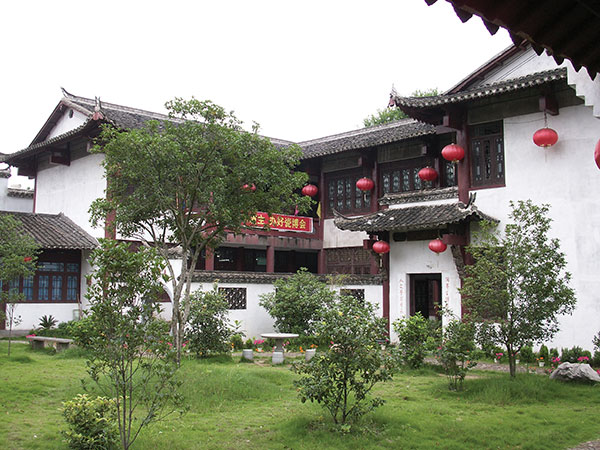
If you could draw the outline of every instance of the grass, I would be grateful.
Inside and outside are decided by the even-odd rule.
[[[447,389],[447,379],[430,367],[417,371],[405,371],[395,376],[394,381],[377,386],[376,393],[387,400],[385,405],[365,417],[347,433],[336,432],[326,411],[318,405],[300,403],[291,384],[295,376],[287,367],[239,363],[237,359],[221,358],[207,361],[185,360],[179,374],[185,381],[184,393],[190,410],[183,416],[175,415],[144,430],[133,446],[139,449],[316,449],[340,448],[361,449],[418,448],[470,449],[502,448],[541,449],[562,449],[600,437],[600,428],[595,414],[598,403],[598,387],[586,385],[571,385],[553,382],[543,375],[522,374],[512,381],[506,374],[473,371],[474,377],[466,380],[464,392],[452,392]],[[82,392],[81,379],[86,378],[85,359],[81,352],[69,351],[54,355],[43,352],[33,352],[24,344],[15,344],[11,358],[6,358],[6,342],[0,344],[0,404],[3,410],[0,425],[0,449],[66,449],[60,433],[64,428],[60,403]]]

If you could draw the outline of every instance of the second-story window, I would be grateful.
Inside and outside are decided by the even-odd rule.
[[[327,178],[327,207],[328,205],[327,215],[331,217],[334,209],[342,213],[365,212],[369,212],[371,205],[371,192],[364,193],[356,187],[356,183],[363,175],[359,173],[352,174],[344,173],[342,174],[329,174]]]
[[[436,180],[432,182],[427,182],[420,179],[418,173],[422,168],[433,164],[432,158],[419,158],[382,165],[380,181],[381,187],[381,194],[408,192],[426,188],[430,188],[439,184],[444,185],[454,185],[455,181],[448,178],[446,173],[441,174],[441,180]]]
[[[471,178],[473,187],[487,187],[504,186],[505,182],[504,163],[503,129],[502,122],[492,122],[471,127],[470,132],[471,139],[470,142],[471,146],[470,150],[471,154]]]

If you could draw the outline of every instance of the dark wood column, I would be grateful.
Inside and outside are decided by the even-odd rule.
[[[212,248],[206,247],[205,252],[205,270],[210,271],[214,270],[214,251]]]
[[[266,272],[271,273],[273,273],[275,268],[275,247],[271,244],[272,245],[267,245],[266,252]]]

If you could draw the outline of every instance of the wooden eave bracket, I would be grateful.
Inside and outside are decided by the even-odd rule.
[[[70,149],[63,149],[49,148],[50,156],[50,163],[60,165],[70,166]]]
[[[547,92],[540,96],[539,101],[539,110],[548,114],[555,116],[559,114],[559,108],[557,100],[553,93]]]

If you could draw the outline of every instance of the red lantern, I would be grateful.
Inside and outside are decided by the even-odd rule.
[[[419,178],[424,181],[434,181],[438,176],[438,174],[436,170],[431,167],[426,167],[421,169],[418,173]]]
[[[24,257],[24,262],[30,262],[32,261],[32,257],[28,256],[29,257]]]
[[[441,153],[444,159],[453,162],[457,162],[463,159],[465,155],[465,150],[460,146],[456,144],[449,144],[442,149]]]
[[[390,245],[385,241],[376,241],[373,245],[372,247],[375,252],[379,254],[384,254],[389,252],[390,250]]]
[[[596,164],[600,170],[600,140],[599,140],[596,145],[594,155],[594,157]]]
[[[256,187],[255,184],[250,184],[252,185],[246,184],[245,183],[242,187],[243,190],[247,192],[252,192],[256,191]]]
[[[435,253],[439,253],[443,252],[447,249],[447,245],[440,239],[435,239],[431,241],[430,241],[428,245],[429,249]]]
[[[356,183],[356,187],[360,190],[364,192],[367,192],[372,190],[374,186],[374,182],[370,179],[365,177],[359,179]]]
[[[533,138],[534,143],[538,146],[546,148],[551,146],[555,144],[558,140],[558,135],[556,131],[550,128],[545,127],[538,130],[534,133]]]
[[[312,197],[316,195],[318,192],[318,187],[312,184],[308,184],[302,188],[302,194],[306,196]]]

